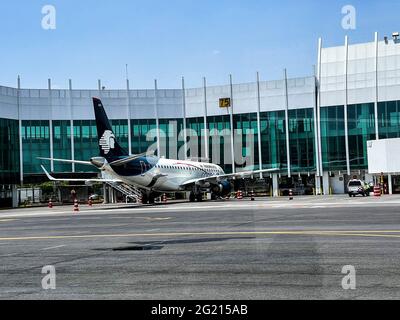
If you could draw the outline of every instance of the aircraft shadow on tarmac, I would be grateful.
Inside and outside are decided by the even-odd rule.
[[[159,250],[163,249],[165,245],[186,244],[204,243],[213,242],[233,240],[250,240],[255,238],[253,237],[229,237],[225,238],[206,238],[184,239],[166,240],[162,241],[142,242],[128,242],[134,246],[128,246],[112,248],[98,248],[93,250],[100,251],[106,250],[117,251],[136,251],[155,250]]]

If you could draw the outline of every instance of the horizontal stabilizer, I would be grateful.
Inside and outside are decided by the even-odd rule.
[[[49,172],[45,169],[43,165],[41,165],[41,167],[45,173],[49,180],[54,181],[76,182],[122,182],[121,180],[117,179],[78,179],[70,178],[72,179],[61,178],[59,179],[55,178],[49,174]]]
[[[37,159],[44,160],[53,161],[69,163],[81,164],[84,165],[94,165],[89,161],[73,160],[65,159],[47,158],[37,157]]]

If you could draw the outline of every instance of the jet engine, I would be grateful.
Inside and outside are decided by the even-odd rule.
[[[229,181],[225,180],[220,182],[212,188],[212,191],[217,195],[222,197],[227,195],[231,192],[232,188],[231,184]]]

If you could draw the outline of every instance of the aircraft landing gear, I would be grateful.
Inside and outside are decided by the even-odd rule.
[[[153,192],[148,192],[142,191],[142,204],[153,204],[155,203],[155,199],[158,195],[157,193]]]
[[[150,204],[154,204],[155,202],[155,196],[151,194],[149,197],[148,202]]]
[[[192,202],[196,202],[194,201],[201,202],[203,199],[202,194],[200,190],[195,190],[197,191],[191,191],[189,197],[189,201]]]
[[[146,193],[142,193],[142,199],[141,203],[143,204],[147,204],[149,202],[149,198]]]

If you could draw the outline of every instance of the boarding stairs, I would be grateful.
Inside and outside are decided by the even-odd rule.
[[[125,197],[126,202],[128,202],[128,198],[133,200],[137,203],[141,203],[142,197],[142,193],[139,188],[135,187],[136,186],[126,184],[121,182],[117,182],[107,181],[107,185],[124,195]],[[111,180],[116,178],[114,176],[106,172],[102,172],[102,178]]]
[[[107,184],[111,187],[124,195],[127,203],[129,198],[133,200],[137,203],[140,203],[142,198],[142,194],[140,190],[134,186],[121,183],[113,182],[107,182]]]

